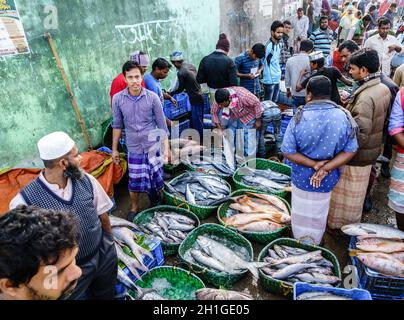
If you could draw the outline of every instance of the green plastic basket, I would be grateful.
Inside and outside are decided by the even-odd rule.
[[[137,286],[141,288],[152,288],[153,282],[157,279],[166,279],[170,285],[170,288],[164,289],[161,296],[169,300],[196,300],[196,291],[205,288],[203,281],[199,277],[184,269],[175,267],[164,266],[162,267],[157,267],[144,274],[136,283]],[[136,298],[136,293],[132,291],[128,292],[132,297]]]
[[[163,199],[164,203],[173,206],[180,208],[184,208],[194,213],[200,220],[204,220],[214,213],[218,209],[219,205],[215,206],[201,206],[192,204],[188,202],[185,198],[181,198],[177,195],[173,195],[169,193],[164,189],[163,192]],[[186,173],[181,175],[170,181],[170,183],[175,183],[177,180],[182,178]],[[230,185],[227,181],[223,180],[223,184],[227,185],[230,190],[232,189]]]
[[[134,218],[134,223],[141,227],[145,225],[153,219],[155,212],[174,212],[178,214],[186,216],[190,218],[196,222],[196,228],[200,226],[200,221],[196,215],[189,211],[184,209],[171,206],[159,206],[144,211],[140,213]],[[180,244],[176,244],[161,242],[163,247],[164,255],[169,256],[177,254]]]
[[[247,274],[248,270],[235,274],[229,274],[221,272],[215,272],[186,260],[184,257],[187,251],[194,247],[197,237],[203,235],[214,235],[230,241],[239,246],[246,248],[250,257],[249,261],[253,261],[254,254],[252,245],[246,238],[235,232],[222,226],[215,224],[205,224],[196,229],[191,232],[181,245],[178,252],[181,259],[194,273],[198,275],[207,282],[218,288],[221,287],[230,288]]]
[[[330,251],[324,248],[313,245],[305,244],[298,241],[294,239],[285,238],[281,238],[274,241],[265,247],[261,252],[258,257],[258,262],[263,262],[263,259],[268,256],[268,249],[272,248],[276,245],[284,245],[292,247],[299,248],[309,251],[313,251],[322,250],[322,256],[332,262],[334,266],[334,275],[341,278],[341,271],[340,266],[338,260],[334,254]],[[277,280],[267,275],[261,270],[259,270],[260,280],[264,288],[268,291],[272,293],[281,295],[289,298],[293,298],[293,286],[288,285],[285,281]]]
[[[289,228],[288,226],[273,232],[257,232],[241,231],[233,227],[227,226],[222,219],[223,218],[227,217],[227,212],[230,206],[234,202],[230,201],[221,205],[218,210],[217,217],[220,223],[226,227],[238,232],[244,236],[248,239],[252,241],[260,243],[265,245],[277,239],[282,237]],[[251,192],[259,194],[266,194],[277,197],[284,202],[288,209],[290,215],[291,209],[289,203],[284,199],[266,192],[259,191],[241,190],[237,190],[230,196],[235,197],[244,195],[248,192]]]
[[[164,171],[167,173],[171,174],[175,174],[181,171],[183,171],[187,169],[185,165],[182,163],[180,163],[175,165],[171,164],[164,164]]]
[[[184,164],[186,168],[187,171],[195,172],[199,172],[211,175],[214,175],[219,177],[227,181],[231,181],[232,177],[232,175],[225,175],[215,172],[217,171],[204,170],[195,167],[191,164]]]
[[[277,191],[271,192],[267,190],[254,187],[242,183],[242,176],[240,172],[241,168],[248,165],[253,168],[264,170],[269,169],[274,171],[280,173],[291,176],[291,167],[286,165],[269,160],[256,158],[258,159],[252,159],[248,161],[244,164],[238,169],[236,171],[233,176],[233,180],[235,184],[236,190],[244,190],[261,191],[284,198],[288,197],[288,192],[284,191]]]

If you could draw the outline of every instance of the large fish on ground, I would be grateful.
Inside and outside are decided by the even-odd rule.
[[[227,301],[231,300],[235,301],[248,300],[253,300],[252,296],[251,296],[247,294],[234,291],[230,291],[218,289],[203,288],[196,291],[196,294],[197,300],[208,300],[215,301],[213,300],[219,301],[217,300]]]
[[[354,253],[360,261],[369,268],[383,275],[389,276],[400,277],[404,277],[404,264],[399,260],[395,258],[391,255],[383,253]]]
[[[340,229],[346,234],[352,236],[361,236],[382,238],[389,239],[399,239],[404,240],[404,232],[398,229],[389,226],[383,225],[364,223],[359,223],[355,224],[352,224],[344,226]]]

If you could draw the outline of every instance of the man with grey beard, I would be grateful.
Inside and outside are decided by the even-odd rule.
[[[113,299],[117,274],[117,257],[108,214],[113,205],[110,199],[96,179],[83,171],[80,167],[81,157],[73,140],[65,132],[54,132],[40,139],[38,143],[39,154],[45,166],[39,177],[20,191],[10,204],[10,210],[15,208],[19,205],[35,206],[43,209],[65,211],[69,212],[79,220],[80,240],[77,258],[77,264],[82,270],[82,275],[70,299],[75,300],[93,299],[98,300],[108,300]]]

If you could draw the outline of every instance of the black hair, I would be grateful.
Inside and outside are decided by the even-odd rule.
[[[371,16],[368,14],[367,14],[362,18],[364,22],[365,21],[370,21],[371,23],[372,19]]]
[[[7,279],[11,282],[12,286],[17,287],[21,284],[28,284],[37,273],[42,264],[51,265],[57,262],[61,253],[65,250],[77,248],[79,241],[79,233],[78,220],[71,213],[24,206],[19,206],[15,209],[10,211],[0,218],[0,279]]]
[[[153,71],[157,69],[163,70],[164,69],[171,69],[172,66],[166,59],[162,58],[158,58],[153,62],[152,69]]]
[[[380,67],[380,63],[378,53],[376,50],[370,49],[366,48],[368,49],[363,49],[353,54],[350,59],[350,64],[353,65],[357,66],[359,68],[365,67],[368,71],[370,73],[374,73],[378,72]]]
[[[392,2],[389,9],[393,7],[393,8],[397,8],[397,3],[393,2],[393,4]]]
[[[324,76],[320,75],[321,76],[315,76],[313,77],[309,80],[306,88],[307,92],[312,94],[314,98],[330,98],[331,96],[331,83],[330,79]]]
[[[376,6],[375,5],[371,5],[369,8],[368,12],[370,13],[371,12],[375,10],[376,10]]]
[[[218,104],[222,103],[229,100],[230,98],[230,92],[228,90],[224,89],[218,89],[215,94],[215,99]]]
[[[346,40],[339,46],[338,51],[341,52],[342,52],[343,49],[347,49],[350,53],[354,53],[354,52],[359,50],[359,46],[354,41],[350,40]]]
[[[379,28],[385,25],[389,25],[391,28],[391,24],[390,19],[389,21],[386,17],[382,16],[378,21],[378,26]]]
[[[287,20],[283,21],[284,26],[285,25],[287,25],[291,26],[292,25],[290,21],[288,20]]]
[[[297,12],[301,12],[304,11],[303,8],[299,7],[297,10]]]
[[[256,55],[258,59],[261,59],[265,57],[266,49],[265,45],[261,43],[256,43],[252,48],[252,52]]]
[[[311,52],[314,48],[314,44],[313,41],[306,39],[308,40],[305,40],[301,41],[300,47],[300,51],[303,51],[307,53]]]
[[[274,32],[276,32],[277,29],[282,27],[283,29],[284,25],[281,21],[277,20],[276,20],[272,23],[271,27],[271,31]]]
[[[320,23],[324,20],[325,20],[329,21],[329,17],[327,16],[321,16],[319,21]]]
[[[314,64],[317,64],[317,68],[319,69],[324,67],[325,63],[325,58],[323,57],[324,58],[320,58],[316,60],[310,61]]]
[[[128,61],[123,65],[122,72],[125,78],[127,72],[128,72],[134,69],[138,69],[141,73],[142,75],[143,73],[141,66],[136,62],[132,61]]]

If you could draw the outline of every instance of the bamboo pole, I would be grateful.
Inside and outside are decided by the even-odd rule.
[[[46,33],[45,36],[47,39],[52,50],[52,51],[57,63],[57,66],[61,74],[72,103],[74,110],[76,114],[76,117],[79,123],[89,150],[93,149],[92,145],[83,120],[76,101],[74,96],[70,85],[66,74],[59,57],[52,37],[50,33]]]

